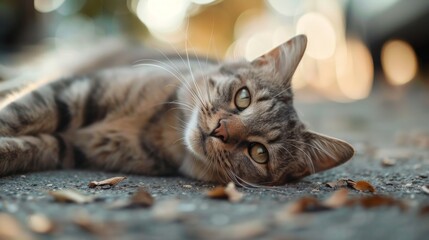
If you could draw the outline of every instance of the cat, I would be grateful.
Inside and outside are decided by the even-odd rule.
[[[307,36],[299,35],[252,61],[243,60],[228,62],[204,61],[186,56],[144,60],[138,67],[132,66],[107,69],[84,75],[57,80],[21,95],[4,104],[0,111],[0,176],[16,173],[64,168],[82,168],[150,175],[162,175],[181,174],[200,180],[223,183],[231,181],[252,186],[261,185],[283,185],[311,174],[329,169],[348,161],[355,154],[352,146],[346,142],[307,130],[294,109],[291,83],[292,77],[304,53],[307,43]]]

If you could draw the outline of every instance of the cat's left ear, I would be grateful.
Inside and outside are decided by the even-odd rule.
[[[280,78],[288,84],[290,84],[291,77],[292,77],[305,51],[307,44],[307,37],[304,35],[298,35],[286,42],[252,61],[251,64],[255,66],[268,66],[273,68],[274,73],[277,73]]]
[[[350,159],[351,159],[354,154],[354,150],[351,145],[341,140],[313,132],[309,131],[303,134],[306,144],[305,151],[307,157],[310,157],[312,165],[307,167],[314,169],[308,169],[310,173],[314,173],[330,169],[344,163]]]

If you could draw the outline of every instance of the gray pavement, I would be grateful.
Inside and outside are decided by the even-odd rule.
[[[429,239],[429,214],[420,215],[421,206],[429,205],[429,196],[420,187],[429,184],[429,96],[427,91],[410,90],[400,98],[389,98],[381,93],[374,95],[367,100],[345,104],[332,103],[324,101],[316,103],[301,103],[297,105],[301,117],[312,129],[347,140],[355,146],[357,153],[351,161],[335,169],[314,175],[277,189],[237,189],[246,194],[241,202],[234,203],[206,198],[204,192],[215,185],[180,177],[152,177],[128,175],[126,180],[111,188],[88,188],[87,183],[123,174],[86,171],[53,171],[18,175],[0,178],[0,213],[17,218],[23,229],[35,239],[247,239]],[[341,178],[349,178],[355,180],[366,180],[375,186],[377,193],[403,201],[409,208],[405,212],[394,206],[384,206],[368,209],[359,206],[345,207],[333,210],[304,213],[291,216],[285,214],[287,205],[304,196],[312,196],[324,200],[336,190],[324,184]],[[115,200],[128,199],[141,185],[155,197],[155,204],[149,208],[140,208],[113,209],[109,208]],[[61,189],[76,189],[84,194],[97,197],[96,201],[88,204],[58,203],[46,192]],[[34,233],[29,229],[28,220],[32,214],[42,214],[55,223],[56,229],[52,233],[42,234]],[[397,163],[389,168],[381,165],[384,158],[394,159]],[[372,195],[350,189],[350,198]],[[85,224],[78,224],[78,219],[84,219]]]

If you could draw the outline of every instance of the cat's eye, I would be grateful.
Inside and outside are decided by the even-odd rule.
[[[246,88],[242,88],[236,93],[235,98],[235,105],[239,111],[246,109],[250,104],[251,100],[251,99],[249,90]]]
[[[267,163],[269,158],[267,148],[266,150],[265,146],[259,143],[251,143],[249,147],[249,152],[250,156],[252,159],[254,161],[261,164]]]

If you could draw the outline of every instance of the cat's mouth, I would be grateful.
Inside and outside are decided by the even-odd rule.
[[[216,129],[219,130],[218,128],[210,131],[209,128],[202,125],[203,121],[199,121],[199,114],[195,111],[192,115],[187,125],[185,132],[185,143],[188,149],[196,156],[198,160],[207,163],[207,159],[209,158],[209,153],[213,151],[213,148],[216,148],[216,144],[222,141],[219,136],[220,133],[215,131]]]

